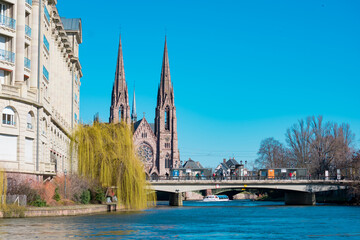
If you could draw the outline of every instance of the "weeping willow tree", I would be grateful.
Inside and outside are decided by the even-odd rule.
[[[4,209],[6,206],[6,202],[7,186],[7,180],[6,173],[2,170],[0,168],[0,194],[1,198],[0,205],[0,209]]]
[[[139,159],[135,153],[131,130],[125,123],[117,124],[110,124],[94,122],[93,126],[83,125],[79,125],[73,136],[71,150],[75,145],[78,158],[78,173],[84,176],[99,180],[104,187],[115,187],[117,196],[119,203],[127,208],[134,209],[144,209],[150,204],[155,204],[155,193],[149,191],[149,186],[147,182],[143,164]]]

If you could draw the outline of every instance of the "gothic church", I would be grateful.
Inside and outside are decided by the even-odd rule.
[[[146,171],[149,177],[160,176],[164,176],[170,174],[171,168],[180,168],[180,163],[178,146],[177,131],[176,108],[174,102],[174,95],[173,86],[171,80],[166,38],[165,42],[160,82],[157,95],[157,105],[155,111],[155,119],[154,123],[149,123],[144,116],[141,120],[137,120],[135,94],[134,89],[132,112],[130,116],[129,98],[127,85],[125,77],[121,39],[120,37],[116,69],[114,85],[113,86],[109,121],[113,123],[124,121],[129,125],[133,125],[133,140],[137,153],[144,163]]]

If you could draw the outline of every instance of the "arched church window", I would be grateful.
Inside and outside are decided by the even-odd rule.
[[[5,108],[2,113],[2,123],[6,125],[15,125],[15,114],[14,110],[10,107],[9,106]]]
[[[141,160],[145,163],[152,163],[154,155],[152,147],[148,144],[147,143],[143,143],[139,146],[138,151],[138,155],[140,159]]]
[[[124,108],[122,104],[119,109],[119,120],[123,120],[124,118]]]
[[[167,106],[165,110],[165,130],[169,130],[170,128],[170,120],[169,111],[169,107]]]

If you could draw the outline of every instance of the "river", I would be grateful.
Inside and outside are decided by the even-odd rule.
[[[139,212],[121,212],[83,216],[61,217],[28,218],[18,219],[0,219],[0,239],[7,239],[246,239],[345,239],[360,239],[360,207],[331,205],[303,206],[285,206],[283,202],[257,202],[246,200],[237,200],[228,202],[207,203],[196,201],[184,201],[184,207],[169,207],[163,202],[159,202],[158,207]]]

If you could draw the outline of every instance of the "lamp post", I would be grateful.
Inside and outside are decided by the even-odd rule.
[[[64,179],[65,177],[64,186],[64,190],[65,200],[66,198],[66,178],[67,172],[65,168],[64,173]]]

